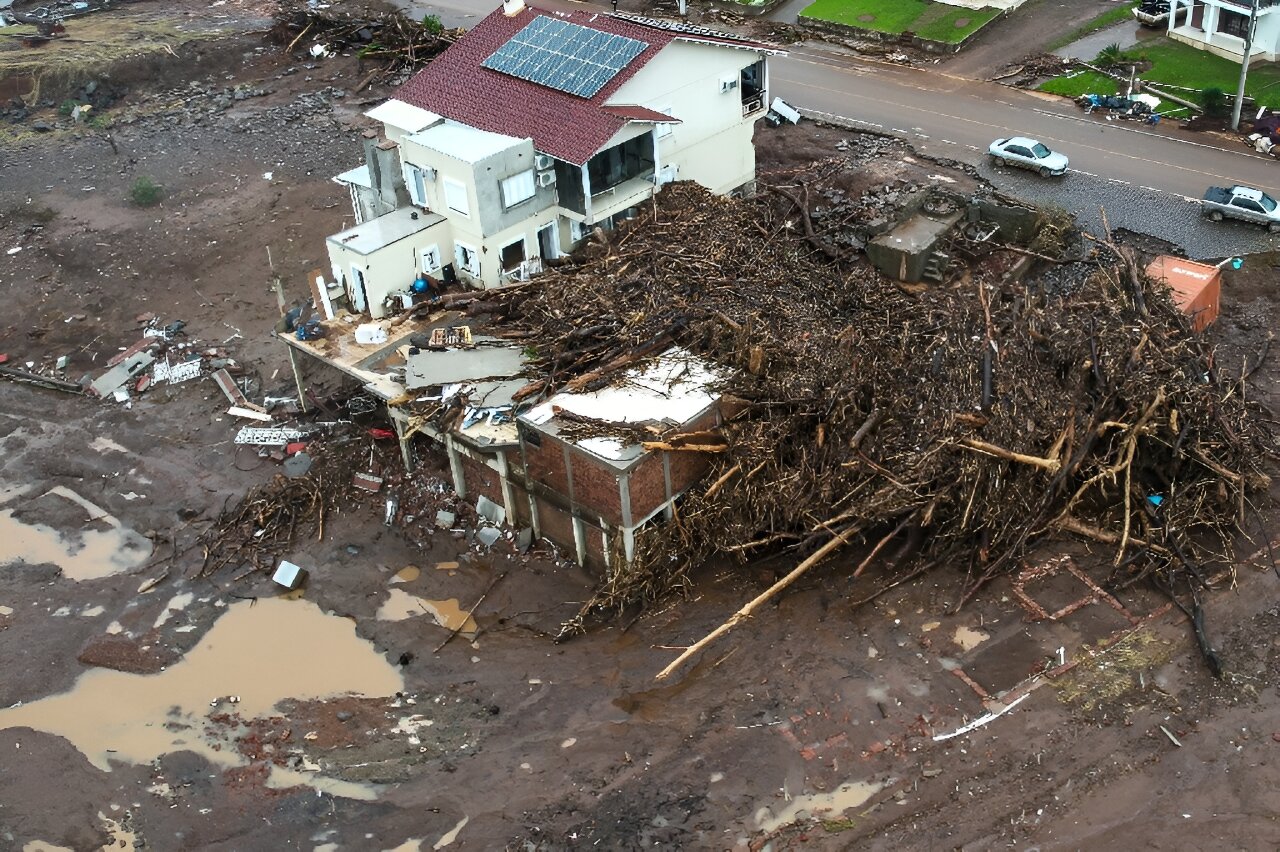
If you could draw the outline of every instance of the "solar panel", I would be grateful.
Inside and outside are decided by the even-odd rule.
[[[628,64],[648,47],[648,43],[540,15],[481,63],[484,67],[584,98],[591,98]]]

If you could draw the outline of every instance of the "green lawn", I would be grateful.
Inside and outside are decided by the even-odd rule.
[[[920,0],[817,0],[800,13],[803,17],[843,24],[863,29],[893,34],[911,32],[922,38],[936,41],[954,43],[962,40],[997,16],[1000,10],[989,8],[973,10]]]
[[[1144,42],[1125,51],[1124,58],[1136,61],[1150,61],[1151,69],[1139,75],[1158,88],[1161,83],[1200,90],[1214,86],[1233,96],[1238,84],[1239,64],[1210,53],[1161,37]],[[1075,97],[1086,92],[1115,93],[1116,82],[1090,72],[1074,76],[1054,78],[1041,85],[1040,90],[1055,94]],[[1248,74],[1246,93],[1274,109],[1280,108],[1280,65],[1259,65],[1251,68]],[[1175,91],[1170,93],[1184,96],[1189,100],[1198,101],[1196,94]]]
[[[1103,94],[1108,95],[1118,93],[1118,82],[1109,77],[1090,71],[1084,71],[1074,74],[1055,78],[1046,82],[1039,87],[1041,91],[1072,98],[1076,98],[1087,93]]]
[[[1074,42],[1102,29],[1127,20],[1133,20],[1132,9],[1137,7],[1138,2],[1131,2],[1104,12],[1072,31],[1052,41],[1044,47],[1044,52],[1049,53]]]

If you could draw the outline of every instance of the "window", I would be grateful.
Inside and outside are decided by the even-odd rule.
[[[536,192],[534,174],[533,170],[527,170],[501,181],[501,190],[504,207],[510,208],[533,197]]]
[[[1261,204],[1264,210],[1269,213],[1274,211],[1276,209],[1277,203],[1274,199],[1264,193],[1261,196]]]
[[[1238,198],[1233,201],[1234,205],[1244,210],[1251,212],[1259,213],[1263,212],[1259,204],[1249,199]]]
[[[1026,158],[1031,158],[1032,156],[1031,151],[1024,147],[1016,145],[1011,145],[1006,148],[1006,152],[1011,155]]]
[[[571,239],[576,242],[582,239],[586,236],[586,229],[583,223],[581,223],[575,220],[570,220],[570,231]]]
[[[1037,158],[1044,158],[1050,156],[1052,152],[1042,143],[1038,143],[1031,149]]]
[[[405,183],[413,205],[426,208],[428,206],[425,189],[426,173],[423,169],[413,164],[403,163],[402,168]]]
[[[469,205],[467,187],[461,182],[445,177],[443,181],[445,201],[448,208],[463,215],[469,215]]]
[[[502,270],[506,272],[514,270],[526,261],[525,245],[523,237],[502,248],[500,255],[500,261]]]
[[[481,277],[481,268],[479,255],[475,248],[461,243],[455,243],[455,263],[459,269],[475,277]]]
[[[673,130],[673,124],[669,123],[663,123],[658,125],[656,134],[659,139],[669,137]],[[671,107],[662,107],[656,111],[668,116],[673,116],[673,112]]]
[[[420,251],[421,263],[421,271],[424,273],[431,273],[439,270],[441,265],[441,260],[439,246],[434,244],[424,248]]]
[[[1246,15],[1220,8],[1218,28],[1219,32],[1243,39],[1247,37],[1249,19]]]

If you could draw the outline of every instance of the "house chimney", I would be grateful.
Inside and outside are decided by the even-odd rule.
[[[503,10],[503,14],[507,17],[514,17],[525,9],[525,5],[524,0],[503,0],[502,6]]]

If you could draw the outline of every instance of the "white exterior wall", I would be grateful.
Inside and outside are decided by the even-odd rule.
[[[525,254],[527,258],[538,257],[537,230],[549,222],[556,221],[556,208],[550,206],[507,228],[489,235],[484,234],[479,211],[483,196],[477,192],[477,179],[490,180],[490,175],[477,175],[477,168],[484,168],[484,163],[469,164],[414,142],[411,137],[405,137],[399,148],[402,162],[436,170],[435,181],[425,182],[427,209],[447,219],[449,224],[447,241],[440,244],[443,264],[453,264],[459,279],[471,286],[486,289],[502,286],[501,249],[520,238],[525,240]],[[447,207],[444,185],[446,178],[456,181],[466,187],[468,212],[464,214]],[[455,250],[458,243],[479,253],[480,273],[478,277],[470,274],[455,262]],[[393,246],[378,252],[378,266],[382,264],[382,254],[393,253]],[[494,203],[491,193],[484,200]]]
[[[1250,9],[1227,2],[1206,1],[1200,28],[1192,27],[1190,22],[1194,4],[1191,0],[1176,0],[1180,8],[1187,8],[1185,22],[1178,26],[1174,26],[1176,15],[1170,16],[1171,28],[1168,33],[1173,39],[1237,62],[1242,61],[1245,39],[1218,31],[1220,13],[1224,10],[1247,16]],[[1280,57],[1280,6],[1259,9],[1249,64],[1261,61],[1277,61]]]
[[[679,41],[673,41],[610,98],[610,104],[633,104],[670,113],[681,122],[659,139],[658,166],[677,165],[679,179],[695,180],[717,194],[727,192],[755,179],[755,154],[751,140],[753,124],[765,114],[763,110],[743,118],[741,92],[737,87],[722,93],[720,89],[721,79],[738,79],[742,69],[765,57],[762,52]]]
[[[364,275],[367,300],[365,308],[374,319],[388,315],[383,304],[389,293],[406,291],[421,270],[421,252],[432,246],[439,245],[443,263],[451,262],[448,252],[453,251],[449,222],[441,222],[416,234],[411,235],[366,255],[354,251],[331,240],[326,242],[333,275],[339,275],[349,292],[353,279],[352,266],[358,267]],[[356,306],[352,303],[349,307],[354,311]],[[439,277],[438,270],[432,277]]]

